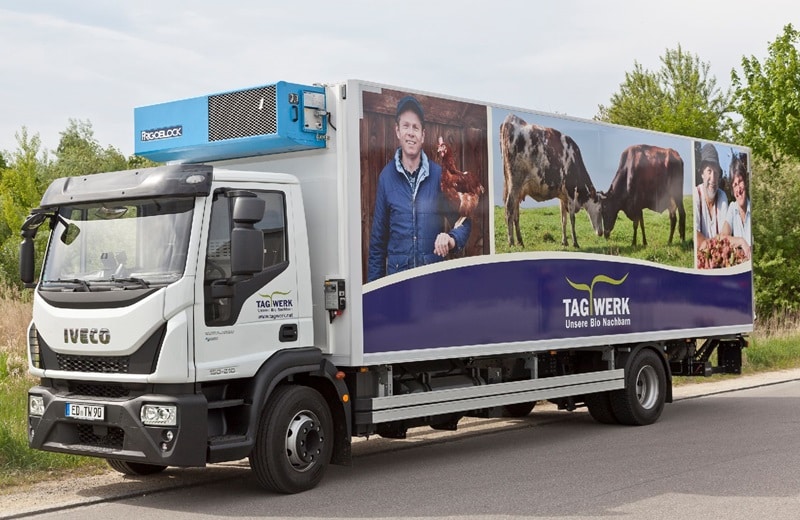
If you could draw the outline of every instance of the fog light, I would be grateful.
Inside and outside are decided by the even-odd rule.
[[[44,400],[42,396],[34,395],[29,395],[29,415],[41,417],[43,415],[45,407],[44,406]]]
[[[177,426],[177,406],[146,404],[141,407],[140,416],[141,420],[145,425],[156,426]]]
[[[174,435],[172,431],[170,430],[168,430],[164,432],[163,437],[165,441],[170,442],[174,439]]]

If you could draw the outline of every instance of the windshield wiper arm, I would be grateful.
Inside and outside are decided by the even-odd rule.
[[[89,283],[82,279],[76,278],[70,279],[60,279],[50,282],[53,283],[64,283],[75,284],[81,287],[85,292],[90,292],[90,288]]]
[[[137,284],[143,288],[149,288],[150,286],[149,282],[141,278],[135,277],[116,277],[112,276],[111,281],[115,282],[124,283],[128,282]]]

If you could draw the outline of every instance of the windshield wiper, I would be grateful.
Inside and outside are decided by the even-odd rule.
[[[86,292],[90,292],[90,288],[89,283],[82,279],[76,278],[70,279],[62,279],[52,280],[48,283],[53,283],[74,284],[80,286],[81,289]]]
[[[141,278],[135,277],[116,277],[112,276],[111,279],[112,282],[117,282],[121,284],[130,283],[134,283],[138,285],[142,288],[150,288],[150,283],[145,280]]]

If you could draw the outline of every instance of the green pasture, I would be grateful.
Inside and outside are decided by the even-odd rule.
[[[633,223],[621,211],[608,240],[597,236],[592,227],[587,212],[583,209],[576,214],[576,233],[580,248],[576,250],[572,245],[572,239],[569,221],[567,223],[567,246],[561,246],[561,215],[559,205],[554,205],[520,209],[520,225],[524,246],[509,246],[504,207],[494,207],[495,229],[495,245],[497,253],[532,251],[554,251],[594,253],[623,256],[681,267],[694,267],[692,221],[692,196],[686,195],[683,202],[686,213],[686,227],[685,240],[680,241],[679,228],[677,222],[672,244],[668,244],[670,225],[668,211],[657,213],[644,209],[644,223],[648,244],[645,248],[642,244],[641,229],[637,234],[637,246],[632,245],[633,235]]]

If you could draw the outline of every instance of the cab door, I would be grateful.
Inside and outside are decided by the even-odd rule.
[[[287,216],[292,214],[291,197],[279,186],[241,190],[218,189],[214,192],[207,232],[205,252],[199,263],[198,277],[202,277],[202,284],[198,280],[195,313],[196,330],[195,345],[196,377],[198,381],[252,376],[266,359],[277,350],[298,346],[299,307],[297,284],[297,269],[291,238],[292,226]],[[232,235],[241,223],[234,222],[234,201],[241,196],[255,197],[264,201],[263,213],[259,221],[246,222],[244,226],[253,226],[248,231],[248,241],[257,240],[262,253],[253,270],[258,272],[242,274],[231,270]]]

